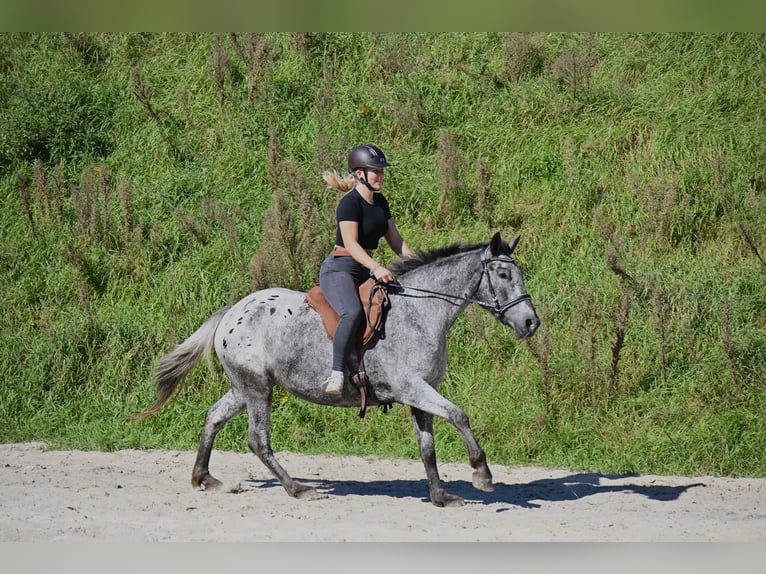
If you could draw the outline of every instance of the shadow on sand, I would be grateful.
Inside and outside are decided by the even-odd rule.
[[[643,485],[623,482],[637,475],[608,475],[593,473],[578,473],[558,478],[546,478],[518,484],[495,483],[495,490],[490,493],[478,491],[467,481],[445,481],[444,486],[447,492],[464,498],[467,503],[489,504],[502,503],[524,508],[539,508],[542,502],[559,502],[575,500],[602,493],[621,492],[637,494],[656,501],[672,501],[691,488],[704,487],[704,483],[697,482],[678,486],[671,486],[659,484]],[[320,481],[297,478],[299,482],[315,486],[322,493],[334,496],[386,496],[394,498],[415,498],[429,502],[427,480]],[[268,488],[282,488],[276,479],[243,481],[243,486],[249,489]],[[607,483],[614,480],[624,481],[618,484]]]

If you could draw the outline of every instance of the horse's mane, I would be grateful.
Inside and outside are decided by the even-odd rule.
[[[458,254],[479,249],[487,246],[487,243],[465,244],[459,242],[454,244],[428,250],[415,250],[415,255],[412,257],[403,257],[393,261],[387,266],[392,273],[399,275],[406,273],[415,269],[442,259]]]

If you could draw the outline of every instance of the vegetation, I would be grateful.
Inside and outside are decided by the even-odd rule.
[[[217,363],[199,367],[167,410],[143,422],[129,419],[154,398],[152,371],[159,357],[197,328],[213,311],[257,288],[274,285],[306,289],[317,280],[319,263],[333,244],[332,215],[338,196],[324,188],[320,171],[344,167],[347,150],[361,141],[380,144],[395,165],[387,173],[386,192],[404,236],[415,248],[488,240],[494,231],[523,236],[517,254],[543,324],[533,340],[521,343],[488,314],[472,306],[450,334],[450,364],[442,392],[465,409],[492,465],[538,464],[604,472],[766,475],[766,244],[766,37],[762,34],[354,34],[346,33],[170,34],[76,34],[4,34],[0,45],[0,275],[3,311],[0,320],[0,441],[45,440],[57,449],[195,448],[205,411],[229,386]],[[372,409],[363,421],[348,410],[313,406],[277,390],[272,437],[277,450],[418,457],[407,408]],[[466,453],[456,429],[438,419],[436,429],[440,460],[464,461]],[[219,434],[218,449],[246,450],[246,417],[240,416]]]

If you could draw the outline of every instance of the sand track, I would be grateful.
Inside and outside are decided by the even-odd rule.
[[[296,478],[316,486],[327,498],[303,502],[289,497],[253,454],[213,451],[210,471],[226,485],[222,491],[203,492],[192,489],[189,480],[195,452],[135,450],[112,452],[46,451],[40,443],[0,444],[0,483],[5,488],[0,501],[0,542],[79,541],[83,540],[152,542],[161,541],[301,541],[687,541],[754,542],[766,540],[766,479],[659,476],[611,476],[527,467],[507,468],[491,465],[496,487],[493,493],[478,492],[470,484],[471,469],[465,464],[440,464],[440,472],[449,492],[466,498],[466,506],[441,510],[428,502],[424,470],[421,461],[277,453],[281,463]]]

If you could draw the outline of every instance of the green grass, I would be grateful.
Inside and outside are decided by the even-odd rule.
[[[343,169],[348,148],[368,140],[381,146],[395,165],[387,174],[386,192],[403,235],[415,248],[488,240],[494,231],[523,236],[517,254],[544,325],[527,346],[482,311],[471,307],[451,331],[449,369],[441,391],[465,410],[492,464],[546,464],[593,471],[765,476],[766,360],[766,271],[764,238],[766,37],[761,34],[341,34],[237,35],[241,53],[229,37],[206,34],[4,34],[0,46],[0,351],[0,441],[45,440],[56,448],[195,448],[206,409],[228,388],[220,367],[199,366],[167,410],[143,422],[128,417],[153,401],[152,368],[161,355],[196,329],[212,312],[248,293],[256,283],[275,284],[287,277],[302,289],[316,281],[318,262],[332,245],[332,215],[338,194],[325,190],[319,175],[326,168]],[[371,409],[361,422],[353,409],[330,409],[306,403],[277,390],[272,421],[274,449],[417,457],[417,446],[407,408]],[[455,428],[438,419],[435,428],[439,460],[465,461],[466,451]],[[240,415],[219,434],[217,448],[247,450],[246,417]]]

